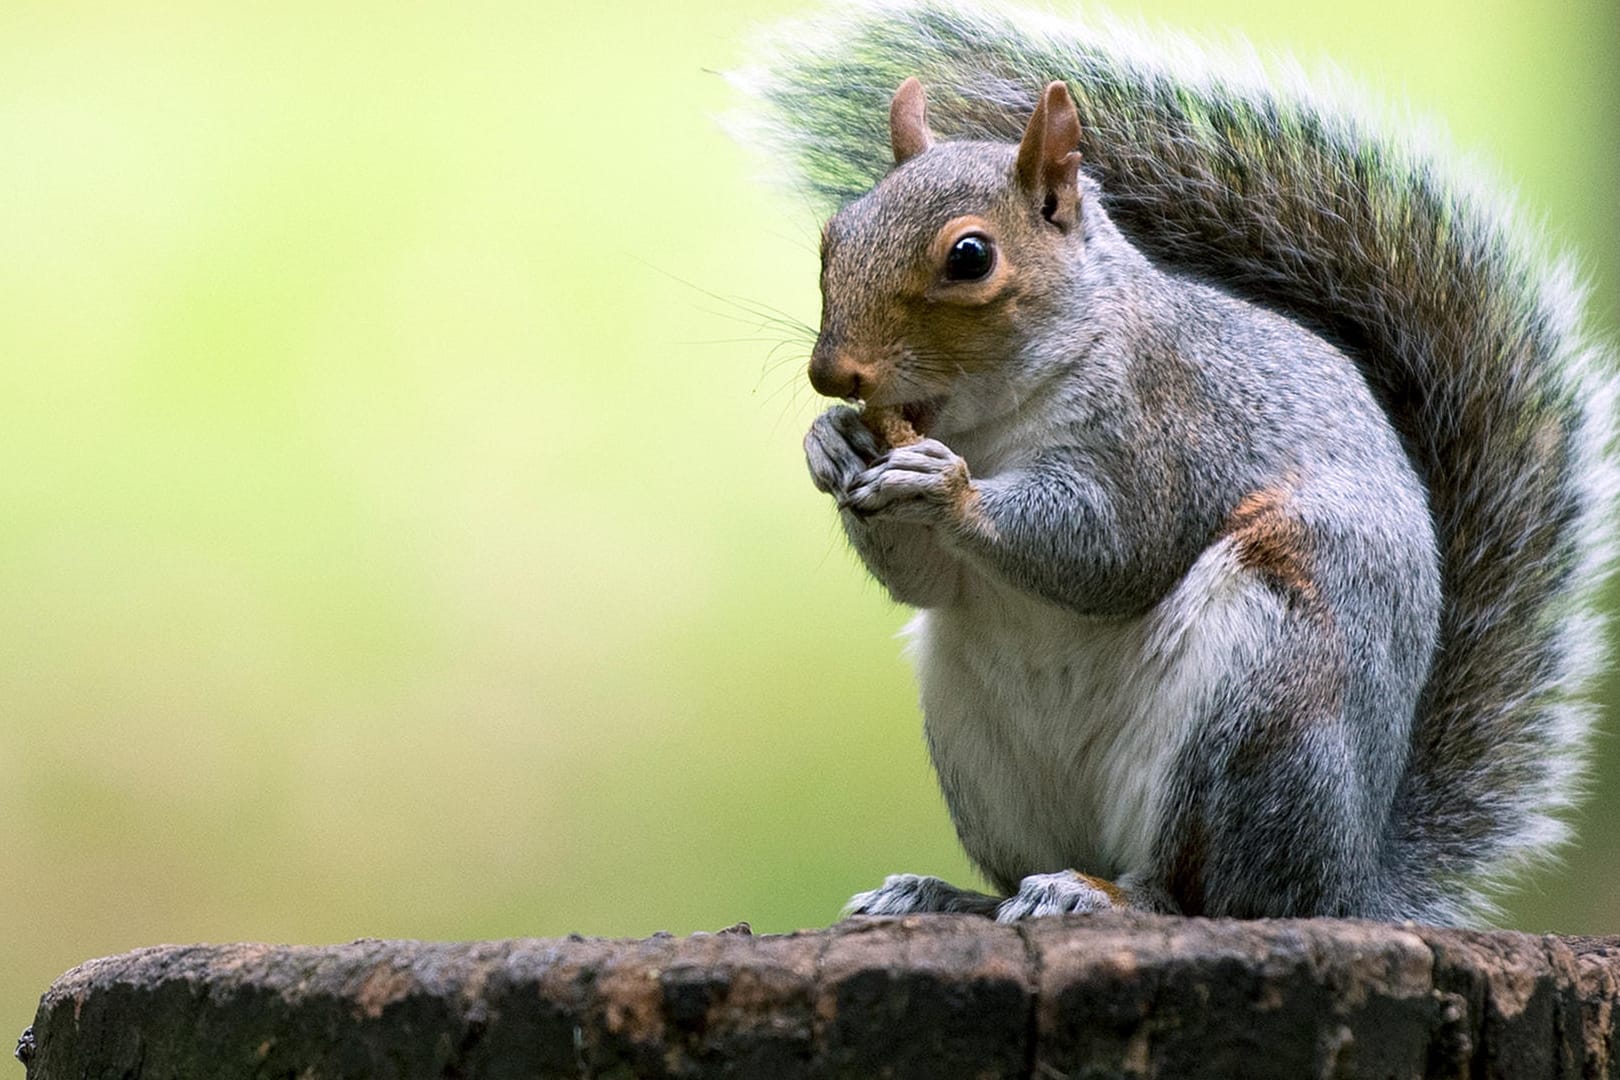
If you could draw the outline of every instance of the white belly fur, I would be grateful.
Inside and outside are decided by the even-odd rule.
[[[1127,621],[1084,617],[983,576],[974,577],[961,604],[919,612],[906,629],[920,685],[930,749],[967,852],[980,864],[1014,876],[1072,868],[1109,877],[1149,871],[1167,771],[1219,684],[1248,668],[1282,620],[1279,598],[1236,563],[1227,541],[1208,548],[1176,587],[1147,614]]]

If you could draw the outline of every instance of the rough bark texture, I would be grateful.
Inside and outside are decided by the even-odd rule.
[[[1620,1026],[1620,939],[1559,938],[1319,920],[1245,922],[1111,915],[1034,920],[1013,928],[966,915],[851,922],[826,931],[757,937],[738,932],[629,941],[576,938],[450,944],[369,940],[329,947],[247,945],[158,947],[86,963],[61,977],[43,997],[34,1026],[18,1046],[30,1079],[176,1077],[396,1078],[672,1077],[1167,1078],[1445,1077],[1608,1078]]]

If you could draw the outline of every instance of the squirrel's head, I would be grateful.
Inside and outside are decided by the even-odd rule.
[[[841,209],[827,224],[822,237],[822,324],[809,366],[810,383],[822,394],[887,406],[905,404],[907,416],[924,433],[961,378],[994,371],[1019,354],[1043,320],[1044,309],[1063,307],[1083,250],[1078,114],[1063,82],[1046,86],[1020,143],[936,142],[928,129],[924,88],[913,77],[901,84],[890,106],[890,129],[895,168],[870,192]]]

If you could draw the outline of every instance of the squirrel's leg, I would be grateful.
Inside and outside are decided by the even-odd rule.
[[[886,451],[859,419],[859,413],[845,405],[831,408],[815,421],[805,439],[806,456],[814,485],[839,501],[842,522],[852,546],[873,575],[886,587],[896,601],[918,607],[932,607],[951,601],[960,587],[961,560],[942,549],[932,526],[916,522],[872,517],[848,505],[852,487],[878,463],[901,451]]]
[[[888,916],[941,913],[964,913],[991,916],[1003,902],[1002,898],[956,887],[936,877],[911,874],[890,875],[879,888],[858,894],[850,899],[844,910],[844,915]]]
[[[1341,627],[1320,626],[1312,615],[1294,609],[1282,617],[1280,629],[1246,674],[1228,682],[1201,725],[1201,739],[1183,748],[1171,772],[1178,779],[1168,796],[1153,876],[1185,913],[1239,918],[1332,916],[1393,917],[1401,905],[1382,869],[1381,839],[1386,835],[1393,782],[1404,758],[1404,731],[1387,727],[1412,698],[1349,679]]]
[[[1024,876],[996,912],[997,921],[1010,922],[1034,916],[1127,908],[1243,918],[1292,916],[1392,916],[1402,908],[1381,870],[1376,839],[1384,834],[1388,787],[1380,793],[1365,763],[1377,759],[1378,748],[1354,732],[1373,728],[1371,718],[1358,723],[1344,712],[1343,645],[1312,613],[1278,607],[1264,649],[1215,691],[1193,726],[1200,736],[1184,745],[1166,776],[1163,813],[1150,864],[1113,882],[1068,869]]]
[[[1409,725],[1425,678],[1438,602],[1430,546],[1421,542],[1400,543],[1346,528],[1352,513],[1321,508],[1333,494],[1261,492],[1243,501],[1217,549],[1231,560],[1233,596],[1243,601],[1245,654],[1205,695],[1196,739],[1183,744],[1171,769],[1151,877],[1187,914],[1242,917],[1311,916],[1397,917],[1407,906],[1388,864],[1389,816],[1410,743]],[[1323,519],[1342,523],[1336,528],[1311,527]],[[1408,535],[1421,537],[1425,522],[1416,522]]]

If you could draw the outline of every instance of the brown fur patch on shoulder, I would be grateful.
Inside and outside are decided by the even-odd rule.
[[[1292,483],[1286,483],[1253,491],[1242,499],[1227,518],[1222,534],[1231,541],[1239,564],[1259,575],[1274,587],[1296,599],[1314,603],[1320,598],[1312,570],[1312,554],[1305,526],[1289,511],[1288,504],[1292,496]]]

